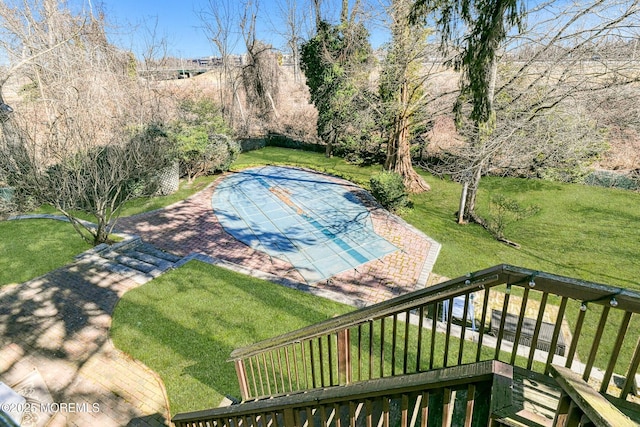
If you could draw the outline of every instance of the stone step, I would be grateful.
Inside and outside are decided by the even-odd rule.
[[[146,283],[154,278],[154,276],[139,270],[127,266],[117,262],[117,261],[97,255],[89,255],[91,256],[84,257],[79,261],[82,263],[89,263],[101,267],[111,272],[131,279],[140,284]]]
[[[138,252],[145,253],[154,257],[162,259],[171,263],[175,263],[182,259],[182,257],[161,250],[151,245],[142,242],[134,248],[130,248]]]
[[[136,270],[142,273],[150,276],[154,278],[160,276],[164,271],[155,265],[127,255],[120,253],[111,251],[113,252],[109,252],[100,254],[105,258],[111,261],[119,264],[130,269]]]
[[[142,252],[136,249],[131,249],[126,251],[122,252],[123,255],[140,260],[141,261],[155,266],[162,271],[165,271],[173,267],[175,263],[162,258],[157,257],[146,252]]]

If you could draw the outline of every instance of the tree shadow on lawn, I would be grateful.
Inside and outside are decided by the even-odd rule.
[[[74,263],[22,284],[3,288],[0,292],[0,375],[3,381],[12,384],[29,372],[35,369],[42,375],[43,382],[54,402],[97,403],[100,407],[98,414],[81,413],[50,414],[66,420],[68,424],[89,425],[86,423],[99,423],[103,416],[124,424],[141,415],[142,411],[133,404],[123,404],[131,398],[127,393],[136,391],[117,388],[123,385],[110,376],[119,359],[110,355],[113,350],[108,332],[111,321],[111,314],[121,294],[135,284],[128,279],[82,264]],[[31,414],[42,419],[47,414]],[[163,416],[159,414],[157,424],[161,424]],[[96,381],[98,376],[105,381]]]

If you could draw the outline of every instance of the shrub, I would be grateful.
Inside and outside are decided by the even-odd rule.
[[[223,172],[229,170],[230,166],[237,158],[241,151],[240,144],[236,141],[225,135],[221,134],[209,135],[209,143],[206,152],[208,156],[207,163],[207,169],[208,173]]]
[[[176,145],[181,174],[187,177],[190,182],[196,177],[220,171],[226,171],[240,152],[240,145],[227,136],[231,131],[224,121],[220,109],[211,101],[207,99],[202,99],[195,101],[185,101],[181,106],[181,118],[172,125],[171,136]]]
[[[409,203],[408,196],[402,177],[398,174],[393,172],[384,171],[371,177],[370,182],[372,195],[387,209],[394,211],[404,207],[407,207]]]
[[[629,190],[640,190],[640,179],[639,179],[631,174],[626,174],[609,171],[594,171],[586,176],[583,182],[588,185],[610,188],[619,188]]]

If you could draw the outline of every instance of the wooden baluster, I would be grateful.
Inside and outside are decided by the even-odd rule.
[[[362,381],[363,380],[362,375],[362,337],[363,331],[362,324],[359,324],[358,327],[357,350],[358,348],[358,364],[357,373],[358,381]]]
[[[445,344],[443,358],[443,366],[446,367],[448,366],[449,347],[451,334],[451,329],[453,309],[453,298],[448,299],[448,307],[446,317],[446,325]]]
[[[277,375],[276,366],[275,368],[274,354],[273,356],[274,351],[270,351],[269,354],[271,364],[271,368],[273,376],[273,382],[275,391],[275,395],[279,393]],[[272,394],[271,392],[270,390],[270,394]]]
[[[640,365],[640,339],[639,337],[636,347],[629,369],[626,376],[625,382],[622,389],[622,393],[620,397],[623,399],[626,399],[627,395],[631,392],[634,386],[636,373]]]
[[[350,331],[348,328],[338,332],[338,358],[339,380],[339,385],[349,384],[352,382],[351,373],[351,360]]]
[[[429,369],[430,370],[434,369],[435,351],[436,341],[437,333],[436,335],[437,327],[437,302],[432,305],[433,310],[431,336],[430,350]]]
[[[420,406],[421,408],[421,427],[427,427],[428,422],[429,408],[429,400],[430,396],[429,392],[424,392],[423,394],[422,392],[422,397]]]
[[[457,364],[460,365],[462,364],[463,358],[465,338],[465,334],[467,327],[468,310],[469,306],[469,301],[470,295],[466,293],[465,298],[463,312],[462,325],[460,338],[460,342],[458,352],[458,360]]]
[[[507,284],[507,291],[504,295],[503,306],[501,313],[501,318],[498,333],[497,341],[495,351],[494,359],[499,360],[500,352],[503,338],[504,334],[505,325],[507,318],[508,308],[510,297],[510,291],[511,285]]]
[[[312,388],[314,388],[315,389],[317,385],[316,380],[316,369],[315,364],[314,349],[312,339],[307,342],[309,343],[310,361],[310,370],[312,382]]]
[[[262,362],[264,369],[264,376],[266,381],[267,389],[268,394],[271,395],[272,394],[270,378],[269,379],[269,374],[268,363],[266,357],[266,353],[262,353]]]
[[[467,390],[467,394],[466,411],[465,418],[464,427],[471,427],[473,418],[475,399],[475,394],[476,388],[474,384],[470,384]]]
[[[518,323],[517,323],[513,349],[510,360],[510,364],[514,366],[517,353],[518,349],[522,330],[523,323],[526,316],[526,310],[530,289],[525,286],[523,295],[522,302],[519,314]]]
[[[391,375],[394,376],[396,375],[396,359],[397,337],[397,327],[398,317],[396,312],[393,316],[392,335],[392,345],[391,368]]]
[[[328,356],[329,380],[329,386],[338,385],[334,381],[335,377],[334,372],[336,369],[334,366],[333,348],[332,341],[333,334],[329,334],[327,337]],[[339,369],[338,365],[337,369]],[[339,374],[338,379],[339,381]]]
[[[568,299],[567,297],[563,297],[559,308],[557,317],[549,349],[544,375],[548,375],[551,364],[552,364],[560,333],[561,333],[562,323],[566,309]]]
[[[288,346],[284,348],[286,365],[288,381],[289,389],[290,392],[294,390],[293,388],[293,384],[291,367],[289,353],[289,348]],[[296,376],[297,378],[297,374],[296,372]]]
[[[409,402],[408,395],[406,394],[402,394],[401,399],[401,427],[408,427],[408,410]]]
[[[610,309],[610,305],[604,305],[602,311],[599,324],[594,337],[592,347],[586,364],[584,373],[582,377],[584,381],[588,381],[597,353],[604,330]]]
[[[609,383],[613,374],[614,369],[619,356],[620,350],[623,344],[626,333],[630,322],[632,314],[631,312],[625,312],[621,323],[619,329],[616,341],[612,349],[611,350],[611,354],[607,369],[603,378],[600,389],[600,393],[606,393]]]
[[[380,323],[381,327],[380,334],[380,378],[384,377],[384,352],[385,330],[385,318],[382,318]]]
[[[256,381],[256,376],[253,363],[253,357],[249,357],[248,359],[252,378],[254,393],[252,397],[254,397],[258,395],[258,387]]]
[[[487,314],[487,310],[489,305],[489,300],[490,292],[491,288],[485,288],[483,302],[482,311],[479,327],[478,343],[476,353],[476,362],[480,362],[482,355],[482,346],[485,326],[484,326]]]
[[[422,343],[423,330],[424,312],[424,306],[420,306],[418,316],[419,314],[418,329],[417,345],[416,366],[416,372],[421,372],[421,365]]]
[[[581,306],[573,333],[570,346],[569,351],[567,355],[567,360],[565,366],[566,367],[571,369],[579,340],[581,336],[581,332],[582,328],[585,318],[587,310],[587,305],[582,302]]]
[[[405,312],[405,323],[404,338],[403,361],[403,374],[408,374],[408,351],[409,353],[408,346],[409,342],[410,324],[410,316],[411,314],[409,310]]]
[[[374,338],[374,323],[371,319],[369,322],[369,379],[373,379],[374,365],[374,342],[373,344]]]
[[[541,299],[540,306],[535,327],[533,336],[531,342],[530,352],[527,364],[527,370],[531,370],[532,365],[534,360],[537,342],[544,316],[546,305],[548,298],[548,293],[544,292]]]
[[[321,379],[320,383],[322,387],[326,387],[325,378],[325,363],[322,340],[322,337],[318,337],[317,341],[318,341],[319,364],[320,368],[320,379]]]

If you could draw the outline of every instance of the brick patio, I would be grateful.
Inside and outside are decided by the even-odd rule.
[[[255,270],[261,271],[295,282],[304,283],[303,277],[289,263],[253,249],[235,239],[222,228],[215,215],[211,200],[215,187],[215,183],[194,196],[164,209],[122,219],[118,223],[119,230],[141,236],[143,240],[165,250],[181,256],[200,254],[223,260]],[[366,305],[378,302],[424,287],[439,251],[440,245],[396,216],[383,209],[365,192],[350,182],[336,178],[332,178],[354,192],[369,209],[375,231],[400,249],[380,259],[366,263],[354,269],[337,275],[328,280],[316,283],[311,286],[349,295],[355,301],[359,300]]]

